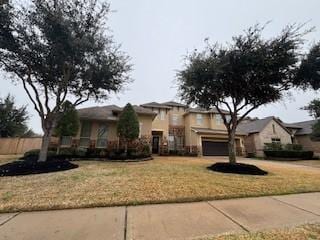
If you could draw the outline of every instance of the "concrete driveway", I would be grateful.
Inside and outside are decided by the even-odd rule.
[[[0,240],[75,240],[97,240],[101,239],[120,240],[146,240],[189,239],[212,236],[227,233],[238,233],[299,225],[306,223],[320,222],[320,193],[308,193],[282,196],[236,199],[194,203],[176,204],[147,205],[141,206],[82,209],[69,210],[0,214]]]

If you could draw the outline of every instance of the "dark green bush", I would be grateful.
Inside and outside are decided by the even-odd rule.
[[[286,158],[303,159],[312,159],[313,157],[313,152],[311,151],[305,151],[281,150],[264,150],[266,157],[273,158]]]
[[[81,148],[77,148],[72,147],[68,148],[61,148],[59,151],[59,152],[58,156],[68,158],[74,158],[85,157],[87,153],[87,149]]]
[[[282,145],[281,143],[277,143],[273,142],[274,143],[265,143],[264,149],[267,150],[282,150]]]
[[[150,147],[149,145],[145,145],[135,148],[130,148],[127,150],[127,154],[126,155],[124,149],[112,150],[109,153],[109,158],[113,160],[119,160],[134,159],[138,159],[147,158],[151,156]]]
[[[85,156],[90,158],[91,157],[95,158],[106,157],[108,156],[108,152],[107,149],[103,148],[95,148],[91,149],[87,149],[86,154]]]
[[[24,153],[23,159],[29,161],[37,161],[39,156],[40,150],[41,149],[33,149],[31,150],[30,150]],[[48,159],[50,159],[56,156],[56,152],[57,151],[49,150],[47,156]]]
[[[287,144],[284,146],[284,150],[298,151],[302,151],[303,149],[302,145],[298,144]]]

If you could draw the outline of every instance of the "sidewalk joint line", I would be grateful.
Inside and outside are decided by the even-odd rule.
[[[300,207],[290,203],[283,201],[278,199],[273,196],[270,196],[271,199],[272,197],[272,199],[280,202],[288,206],[290,206],[303,211],[310,213],[317,216],[320,216],[319,214],[313,212]]]
[[[227,218],[237,225],[245,231],[249,233],[251,231],[245,227],[241,224],[235,220],[230,216],[218,208],[213,205],[209,202],[207,202],[209,205],[210,206],[222,214]]]
[[[17,216],[23,212],[19,212],[15,213],[15,214],[11,216],[7,219],[1,223],[0,224],[0,228],[2,226]]]
[[[124,227],[124,240],[128,239],[127,238],[127,221],[128,209],[127,208],[129,207],[125,206],[125,212]]]

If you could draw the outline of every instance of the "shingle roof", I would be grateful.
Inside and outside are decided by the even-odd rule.
[[[207,134],[228,134],[226,130],[215,129],[205,128],[200,128],[192,127],[192,130],[196,131],[195,132]],[[241,131],[237,129],[236,134],[239,135],[246,135],[246,133],[245,132],[241,132]]]
[[[144,107],[148,107],[159,108],[171,109],[171,107],[167,105],[155,102],[148,102],[150,103],[141,104],[140,106]]]
[[[188,113],[219,113],[217,109],[215,108],[210,109],[208,110],[203,108],[197,107],[193,108],[189,108],[185,111]],[[224,110],[220,110],[224,113],[229,113],[229,111]]]
[[[297,135],[307,135],[312,133],[312,126],[318,121],[316,120],[310,120],[306,121],[293,123],[295,125],[300,127],[300,129],[294,134]]]
[[[265,118],[247,122],[240,123],[236,129],[242,132],[246,132],[247,134],[258,133],[262,131],[265,127],[271,120],[275,120],[280,125],[287,131],[288,131],[282,124],[282,123],[273,116],[270,116]]]
[[[171,106],[182,107],[186,107],[184,108],[189,107],[187,105],[172,101],[170,101],[162,103],[162,105]]]
[[[301,129],[302,127],[292,123],[283,123],[282,121],[282,125],[286,127],[286,128]]]
[[[84,119],[105,120],[117,120],[117,116],[114,115],[115,112],[121,112],[123,108],[119,107],[115,105],[108,105],[106,106],[98,106],[79,109],[78,110],[79,118]],[[157,114],[148,109],[138,106],[134,105],[133,107],[135,110],[137,114],[155,115]]]

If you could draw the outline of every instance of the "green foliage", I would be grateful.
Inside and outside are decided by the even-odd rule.
[[[109,4],[103,1],[91,0],[29,0],[22,5],[19,1],[11,1],[0,5],[0,69],[11,75],[17,82],[22,83],[25,91],[41,119],[43,133],[43,143],[39,161],[45,161],[48,148],[48,142],[54,131],[54,128],[66,99],[75,99],[72,103],[75,107],[91,99],[98,100],[106,99],[110,93],[118,93],[130,79],[128,73],[131,69],[128,56],[121,51],[119,46],[115,44],[111,35],[107,32],[108,28],[106,22],[109,11]]]
[[[265,143],[264,145],[264,149],[267,150],[282,150],[282,144],[280,143],[276,143],[272,142],[274,143]]]
[[[283,150],[264,150],[266,157],[271,158],[289,158],[298,159],[311,160],[313,157],[313,152],[311,151],[301,151]]]
[[[74,106],[73,106],[71,102],[67,101],[62,105],[62,110],[60,118],[57,123],[56,129],[55,130],[55,134],[58,136],[75,136],[79,130],[80,124],[78,113]]]
[[[318,42],[318,43],[314,45],[304,59],[302,60],[300,69],[299,69],[296,80],[296,83],[301,85],[301,86],[305,88],[310,87],[315,90],[318,90],[320,87],[320,42]]]
[[[280,35],[267,40],[263,39],[261,34],[264,28],[257,26],[248,29],[245,34],[233,37],[233,41],[225,47],[221,47],[217,44],[213,45],[208,45],[206,50],[200,52],[196,50],[191,54],[187,56],[186,68],[177,73],[180,93],[181,98],[189,103],[194,103],[205,108],[212,108],[223,104],[228,103],[228,97],[232,99],[234,104],[238,110],[242,106],[255,107],[279,100],[282,95],[282,90],[287,89],[290,82],[294,79],[297,66],[302,34],[299,33],[300,27],[295,25],[286,27]]]
[[[23,159],[29,161],[36,161],[38,158],[40,153],[40,149],[33,149],[31,150],[30,150],[24,153]],[[56,156],[56,151],[52,150],[49,150],[48,153],[48,158],[52,158]]]
[[[311,139],[314,141],[320,141],[320,120],[319,120],[312,126],[312,130]]]
[[[118,92],[128,79],[127,73],[131,66],[127,64],[128,57],[121,52],[110,36],[105,34],[107,16],[109,12],[109,4],[93,0],[54,0],[34,0],[23,6],[18,3],[0,5],[0,66],[7,72],[12,73],[26,84],[30,91],[39,95],[43,92],[42,96],[49,100],[53,99],[56,105],[64,103],[65,95],[69,93],[76,96],[77,103],[87,98],[100,99],[106,97],[110,91]],[[40,104],[35,98],[36,105]],[[42,111],[38,105],[37,110]]]
[[[264,148],[264,150],[279,150],[296,151],[302,151],[303,149],[302,145],[298,144],[289,144],[273,143],[265,143]]]
[[[284,147],[285,150],[297,151],[301,151],[303,150],[303,146],[300,144],[286,144]]]
[[[112,160],[118,160],[137,159],[141,159],[151,157],[150,146],[146,144],[144,144],[136,148],[129,148],[127,152],[128,153],[125,153],[125,149],[121,149],[117,150],[115,149],[110,151],[108,155],[108,157]]]
[[[119,135],[120,138],[126,141],[132,141],[138,138],[139,136],[139,124],[138,117],[133,107],[129,102],[123,109],[122,113],[120,114],[118,123],[117,127],[117,131]]]
[[[320,118],[320,99],[315,99],[313,100],[306,106],[301,109],[306,110],[309,112],[309,115],[316,119],[319,118]]]
[[[15,99],[12,96],[8,95],[3,99],[0,98],[0,137],[11,137],[22,136],[28,132],[28,128],[26,124],[26,122],[28,119],[28,115],[26,110],[26,106],[18,107],[17,107],[15,103]]]
[[[269,39],[264,39],[262,36],[263,27],[257,25],[245,31],[245,34],[233,37],[231,43],[224,46],[217,44],[212,45],[208,44],[206,49],[202,51],[195,50],[186,57],[186,61],[184,69],[180,70],[177,75],[180,97],[189,104],[195,104],[207,109],[216,108],[220,114],[228,131],[230,145],[235,145],[235,137],[237,125],[252,111],[262,105],[278,101],[283,95],[283,91],[287,90],[293,85],[299,65],[300,48],[303,41],[302,37],[306,32],[300,32],[302,26],[296,25],[287,26],[279,35]],[[230,151],[229,158],[230,162],[235,162],[235,152]],[[222,111],[224,107],[228,111]],[[230,120],[226,117],[230,114]]]

